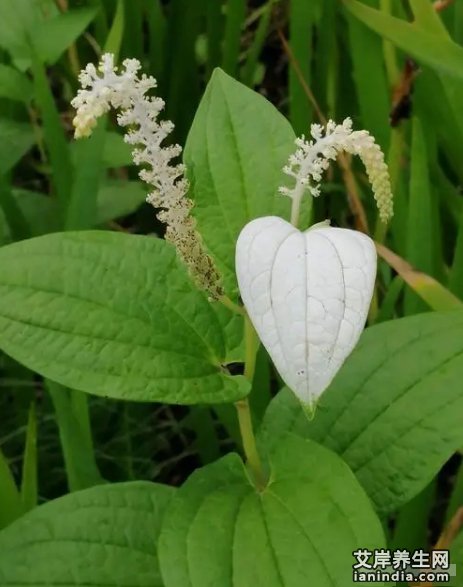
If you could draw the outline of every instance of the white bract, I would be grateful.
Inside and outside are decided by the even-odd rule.
[[[262,342],[272,359],[282,378],[304,404],[313,407],[318,398],[328,386],[346,358],[354,348],[364,327],[373,291],[376,272],[376,250],[373,242],[365,233],[317,224],[303,233],[280,217],[265,217],[250,221],[241,232],[236,246],[236,269],[241,295],[249,316]]]
[[[367,131],[353,131],[351,119],[347,118],[340,126],[330,120],[324,128],[316,124],[311,125],[311,139],[296,138],[297,150],[290,157],[282,171],[294,180],[294,186],[280,187],[279,192],[292,199],[291,224],[278,217],[264,217],[252,221],[244,227],[238,239],[236,250],[236,270],[241,295],[249,317],[281,376],[303,404],[312,408],[355,346],[364,327],[373,292],[376,273],[376,252],[374,242],[365,234],[347,229],[331,228],[326,222],[313,226],[303,233],[297,229],[301,199],[306,192],[316,197],[320,194],[319,183],[330,162],[342,151],[360,156],[372,186],[381,219],[385,222],[392,216],[393,208],[390,180],[382,151]]]

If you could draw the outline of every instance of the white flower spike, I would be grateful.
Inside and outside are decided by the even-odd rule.
[[[249,316],[260,338],[284,381],[304,405],[312,409],[356,344],[364,327],[373,291],[376,272],[376,251],[373,241],[365,234],[352,230],[330,227],[325,223],[315,225],[303,233],[280,217],[264,217],[252,221],[245,226],[238,239],[236,250],[236,269],[241,295]]]
[[[182,163],[172,163],[183,151],[179,145],[163,145],[165,140],[175,127],[169,120],[158,121],[159,116],[164,107],[163,99],[147,95],[150,90],[156,88],[156,81],[152,76],[138,75],[141,65],[137,59],[125,59],[120,70],[115,66],[113,55],[104,53],[97,68],[91,63],[80,73],[79,80],[82,86],[71,103],[77,112],[73,121],[76,138],[89,137],[99,118],[112,108],[120,111],[117,120],[120,126],[127,128],[124,141],[134,146],[132,153],[134,164],[144,166],[139,173],[140,178],[154,188],[146,200],[158,209],[157,218],[166,224],[166,239],[174,245],[199,287],[207,291],[212,299],[219,298],[223,294],[219,275],[211,258],[205,251],[200,237],[196,230],[196,223],[190,213],[193,203],[187,196],[188,182],[184,176],[185,168]]]
[[[320,195],[319,183],[325,170],[329,167],[330,160],[336,159],[338,153],[343,151],[360,157],[364,164],[367,174],[372,186],[380,217],[383,222],[387,222],[393,215],[393,200],[388,170],[381,148],[376,143],[373,136],[365,130],[353,130],[351,118],[346,118],[341,125],[329,120],[325,128],[318,124],[311,124],[311,141],[306,140],[304,136],[296,139],[297,150],[290,157],[287,165],[282,170],[296,181],[293,188],[283,187],[279,188],[280,193],[290,197],[293,201],[291,222],[296,225],[298,218],[300,202],[304,193],[308,191],[315,197]]]

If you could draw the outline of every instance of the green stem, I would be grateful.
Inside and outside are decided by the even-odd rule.
[[[300,208],[302,197],[302,193],[293,195],[290,222],[297,228],[299,220]]]
[[[224,295],[219,298],[220,303],[221,303],[226,307],[235,313],[240,314],[244,316],[245,314],[245,310],[240,306],[232,301],[228,296]]]
[[[257,488],[262,490],[265,486],[267,481],[257,447],[252,422],[251,412],[249,402],[246,398],[235,403],[237,411],[239,426],[243,448],[247,462]],[[257,350],[259,345],[259,341],[251,322],[246,314],[245,321],[245,365],[244,376],[252,383],[255,370]]]
[[[244,375],[250,382],[252,384],[254,376],[256,363],[257,351],[260,344],[253,326],[247,314],[245,317],[244,333],[245,337],[245,366]]]
[[[243,447],[247,462],[257,488],[262,490],[265,486],[267,481],[259,454],[257,448],[252,422],[250,406],[247,398],[246,398],[235,403],[237,411],[240,431]]]

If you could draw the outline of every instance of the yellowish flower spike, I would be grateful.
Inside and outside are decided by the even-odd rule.
[[[364,164],[371,184],[381,220],[386,223],[393,215],[393,199],[388,170],[382,151],[370,134],[366,130],[353,131],[351,118],[346,118],[340,126],[330,120],[325,129],[320,125],[314,123],[311,127],[312,140],[308,141],[303,137],[296,139],[297,151],[290,156],[288,163],[284,168],[284,172],[296,180],[293,188],[281,187],[279,192],[293,198],[293,213],[292,222],[297,223],[300,204],[303,194],[307,190],[316,198],[320,193],[319,183],[323,173],[328,167],[331,160],[335,160],[338,154],[343,151],[359,156]]]
[[[179,145],[163,146],[163,142],[175,127],[171,121],[158,121],[158,116],[165,106],[162,99],[145,95],[156,86],[156,79],[144,74],[137,76],[142,64],[136,59],[126,59],[119,73],[111,54],[104,54],[97,69],[93,64],[88,64],[79,77],[81,88],[71,103],[76,110],[76,115],[73,121],[76,138],[89,137],[98,119],[112,108],[119,111],[118,122],[122,127],[128,127],[124,140],[134,146],[132,154],[135,164],[144,166],[139,174],[140,178],[155,189],[147,196],[147,201],[160,210],[156,216],[166,224],[166,239],[174,245],[198,285],[208,293],[213,300],[223,295],[219,275],[212,260],[204,250],[200,237],[196,230],[196,221],[190,214],[193,203],[186,195],[189,186],[184,176],[185,168],[183,164],[173,164],[172,160],[178,157],[182,150]]]

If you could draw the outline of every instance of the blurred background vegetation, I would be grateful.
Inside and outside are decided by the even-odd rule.
[[[253,0],[0,0],[0,245],[57,230],[103,229],[163,235],[152,208],[144,203],[145,191],[132,164],[130,150],[111,116],[101,122],[91,139],[75,143],[72,138],[72,110],[68,104],[78,88],[77,72],[88,62],[96,62],[103,51],[140,59],[144,71],[159,80],[157,94],[166,100],[166,117],[176,122],[175,141],[183,145],[202,94],[213,69],[219,67],[264,95],[291,120],[297,134],[308,133],[310,123],[351,116],[355,128],[365,128],[374,135],[387,156],[395,195],[395,215],[387,230],[378,221],[366,177],[359,163],[343,156],[327,175],[324,190],[326,196],[316,201],[316,221],[331,217],[335,225],[356,227],[375,236],[381,259],[370,324],[424,311],[443,310],[461,305],[463,294],[463,114],[463,1],[399,0]],[[190,408],[122,403],[85,396],[43,379],[0,354],[0,527],[41,501],[105,480],[154,479],[178,485],[198,464],[206,463],[233,447],[237,425],[228,409]],[[391,541],[402,547],[424,547],[434,542],[442,525],[463,501],[463,474],[459,472],[460,456],[456,454],[436,480],[393,519]],[[261,350],[252,400],[255,420],[259,420],[278,384]]]

